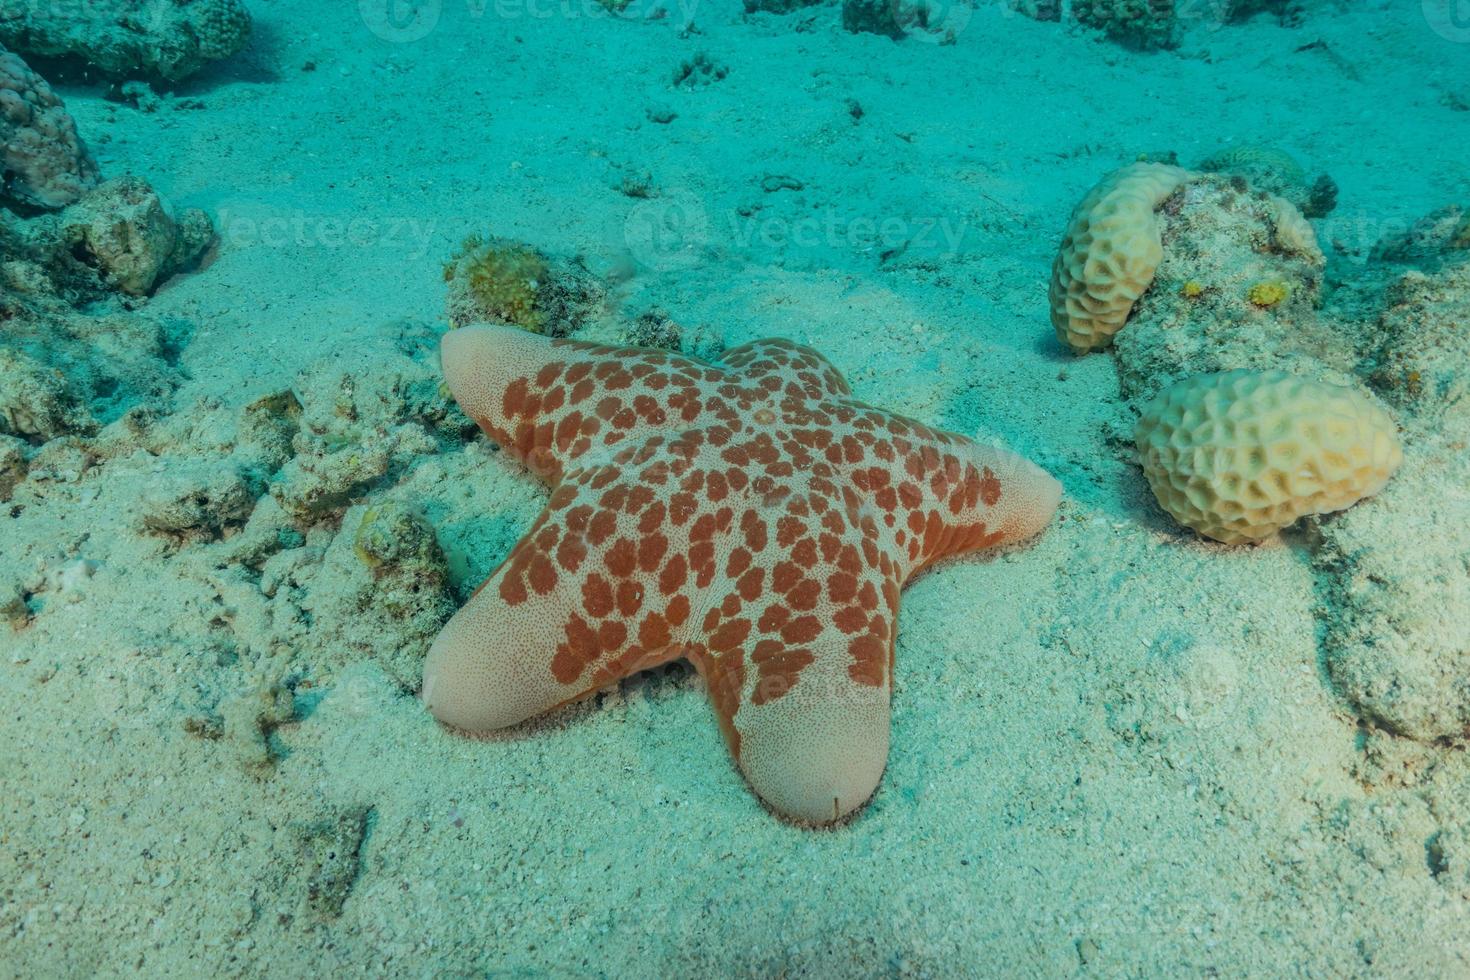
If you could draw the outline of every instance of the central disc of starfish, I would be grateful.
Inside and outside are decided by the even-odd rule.
[[[867,801],[882,776],[889,745],[889,707],[900,591],[907,579],[938,559],[1031,537],[1048,523],[1060,497],[1060,485],[1022,457],[856,402],[840,373],[817,352],[783,340],[761,340],[729,350],[718,365],[654,350],[553,341],[509,327],[466,327],[444,335],[441,361],[448,386],[466,413],[494,440],[551,484],[550,502],[526,535],[437,637],[427,659],[422,698],[437,719],[475,732],[505,727],[667,661],[686,656],[703,676],[729,749],[754,790],[780,813],[817,823],[837,819]]]

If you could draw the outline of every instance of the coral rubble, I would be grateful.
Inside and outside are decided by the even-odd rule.
[[[1394,732],[1427,741],[1458,736],[1470,726],[1470,619],[1461,613],[1470,606],[1470,460],[1470,380],[1470,258],[1447,243],[1442,253],[1425,262],[1428,270],[1404,269],[1386,294],[1386,304],[1366,331],[1363,367],[1376,390],[1399,410],[1405,426],[1406,456],[1402,474],[1378,497],[1322,526],[1316,556],[1325,593],[1331,597],[1324,646],[1329,673],[1361,714]],[[1379,255],[1395,253],[1393,243],[1383,243]]]
[[[7,3],[0,6],[0,42],[22,53],[55,58],[74,58],[109,77],[155,77],[175,82],[195,73],[210,62],[229,57],[243,48],[251,33],[251,19],[242,0],[101,0],[95,3]]]

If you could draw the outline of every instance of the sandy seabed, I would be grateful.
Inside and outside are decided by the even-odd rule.
[[[1413,2],[1314,5],[1302,25],[1189,23],[1179,50],[1146,55],[988,5],[965,13],[951,45],[846,33],[830,4],[775,17],[708,1],[661,18],[444,0],[430,31],[410,40],[350,5],[252,0],[252,47],[183,84],[151,112],[105,99],[101,87],[58,86],[107,174],[143,173],[175,204],[209,211],[221,238],[206,267],[166,283],[145,310],[182,335],[170,415],[148,438],[88,467],[34,473],[8,505],[0,573],[26,595],[31,615],[17,630],[0,627],[0,971],[17,976],[147,975],[840,976],[1470,976],[1470,767],[1462,745],[1410,743],[1363,726],[1323,671],[1318,632],[1323,594],[1297,537],[1234,550],[1183,534],[1157,510],[1130,456],[1131,419],[1110,357],[1065,354],[1047,322],[1046,277],[1068,212],[1100,175],[1147,152],[1195,161],[1228,142],[1276,142],[1340,184],[1339,207],[1317,230],[1338,270],[1352,270],[1379,236],[1445,204],[1470,201],[1470,44],[1441,36]],[[473,741],[441,730],[412,694],[424,640],[375,632],[375,595],[352,550],[366,508],[393,499],[421,510],[445,551],[450,609],[501,560],[545,500],[535,480],[433,411],[447,256],[475,232],[513,238],[582,264],[611,287],[588,336],[609,336],[650,310],[677,323],[695,354],[778,335],[826,352],[863,400],[1016,448],[1057,474],[1067,491],[1055,524],[1030,548],[938,568],[907,589],[899,631],[890,766],[871,804],[833,829],[792,827],[761,807],[732,766],[694,672],[669,667],[510,733]],[[289,539],[252,551],[238,527],[219,540],[149,532],[136,517],[150,486],[239,452],[246,408],[288,391],[320,427],[385,455],[381,477]]]

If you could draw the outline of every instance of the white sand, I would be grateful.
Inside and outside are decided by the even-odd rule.
[[[1313,575],[1297,540],[1235,551],[1182,536],[1153,507],[1121,437],[1131,427],[1108,356],[1065,357],[1045,320],[1045,275],[1069,208],[1102,173],[1142,152],[1174,149],[1188,163],[1233,140],[1280,142],[1341,183],[1340,206],[1318,231],[1352,250],[1434,207],[1470,198],[1470,116],[1443,101],[1446,90],[1470,97],[1470,49],[1431,32],[1415,0],[1316,11],[1304,27],[1194,25],[1180,52],[1145,57],[991,8],[977,10],[952,47],[842,32],[836,7],[745,19],[732,2],[699,5],[686,37],[678,15],[652,22],[444,4],[437,28],[413,44],[379,41],[350,6],[256,0],[253,48],[178,93],[203,105],[144,114],[76,88],[62,90],[107,174],[143,173],[177,204],[205,207],[223,226],[217,261],[159,292],[150,311],[194,323],[178,410],[232,414],[326,356],[392,360],[404,325],[442,319],[441,262],[465,234],[488,231],[585,260],[598,273],[637,267],[611,316],[661,309],[712,344],[786,335],[826,351],[865,400],[1011,444],[1056,472],[1069,493],[1056,523],[1033,548],[936,570],[907,590],[901,619],[890,767],[874,801],[848,823],[823,832],[786,825],[762,808],[734,771],[693,673],[669,670],[500,738],[473,741],[447,734],[371,660],[284,648],[312,624],[271,622],[254,579],[196,547],[175,553],[134,529],[129,463],[48,490],[4,527],[6,568],[48,569],[43,608],[23,632],[0,629],[0,972],[19,976],[90,975],[751,975],[1470,976],[1470,771],[1462,751],[1367,735],[1332,690],[1319,663]],[[414,465],[398,493],[424,502],[464,591],[495,566],[539,507],[535,485],[476,444]],[[274,765],[243,766],[238,739],[189,735],[184,722],[248,685],[274,658],[295,670],[296,717],[274,731]],[[301,827],[366,811],[367,831],[340,917],[310,912]],[[729,70],[726,78],[685,92],[669,85],[677,66],[698,51]],[[651,248],[642,230],[676,208],[687,220],[675,248]],[[885,222],[918,241],[885,264],[866,236]],[[634,200],[618,187],[646,170],[660,197]],[[762,190],[769,175],[795,177],[803,189]],[[158,466],[198,452],[184,440]]]

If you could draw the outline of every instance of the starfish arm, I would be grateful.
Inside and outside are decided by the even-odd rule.
[[[611,548],[612,559],[586,553],[575,528],[586,523],[573,507],[569,518],[550,509],[435,638],[425,664],[422,699],[434,716],[447,724],[470,731],[488,731],[513,725],[557,706],[581,698],[638,671],[651,668],[685,655],[682,638],[691,608],[687,595],[661,593],[658,574],[640,570],[638,549],[625,538]],[[565,567],[569,552],[583,554],[571,572]]]
[[[562,609],[554,600],[538,599],[512,606],[500,596],[500,585],[506,580],[509,563],[503,564],[447,623],[432,644],[425,663],[421,699],[430,712],[441,722],[466,731],[483,732],[511,726],[589,692],[590,684],[561,684],[548,668],[550,637],[562,634],[567,624]]]
[[[851,509],[894,545],[900,564],[902,581],[936,561],[973,551],[1028,539],[1048,525],[1060,500],[1061,485],[1044,470],[1019,455],[852,401],[824,406],[827,417],[821,433],[820,461],[803,466],[814,482],[819,478],[842,488]]]
[[[441,363],[447,386],[465,412],[487,435],[548,482],[554,483],[584,455],[620,445],[636,445],[653,435],[687,428],[704,411],[710,391],[726,377],[718,367],[659,350],[613,347],[563,340],[554,341],[513,327],[471,326],[449,331],[441,339]]]
[[[423,699],[438,719],[460,728],[479,731],[504,727],[684,654],[696,609],[715,577],[715,538],[728,532],[733,510],[728,506],[701,505],[678,479],[692,464],[672,451],[660,453],[654,441],[624,450],[609,464],[573,470],[556,488],[535,525],[435,639],[426,662]]]
[[[827,631],[802,649],[815,659],[800,683],[780,698],[757,706],[748,700],[751,685],[760,683],[760,670],[750,662],[755,653],[738,650],[718,654],[696,646],[689,657],[705,679],[728,745],[751,788],[773,809],[788,817],[812,823],[829,823],[854,811],[872,796],[886,767],[890,732],[889,684],[878,687],[856,684],[839,673],[816,669],[815,662],[839,664],[845,656],[846,639]],[[786,651],[775,651],[769,658],[784,656]]]
[[[740,372],[747,381],[770,384],[770,378],[778,379],[783,387],[792,380],[802,387],[808,398],[847,398],[852,393],[841,373],[821,354],[813,349],[784,339],[775,338],[758,340],[726,350],[720,361],[729,368]]]
[[[896,513],[887,494],[880,497],[891,508],[884,512],[884,524],[898,528],[904,580],[932,563],[967,553],[1028,540],[1049,524],[1060,501],[1061,485],[1050,474],[1016,453],[951,435],[948,443],[930,441],[910,455],[903,476],[908,477],[895,488],[900,508]]]
[[[755,791],[779,812],[811,822],[829,822],[853,810],[871,795],[884,769],[888,746],[888,707],[899,596],[898,564],[882,549],[870,521],[863,523],[837,503],[815,495],[794,496],[778,507],[737,507],[732,535],[737,543],[719,562],[727,592],[705,608],[688,656],[706,679],[713,707],[731,752]]]

